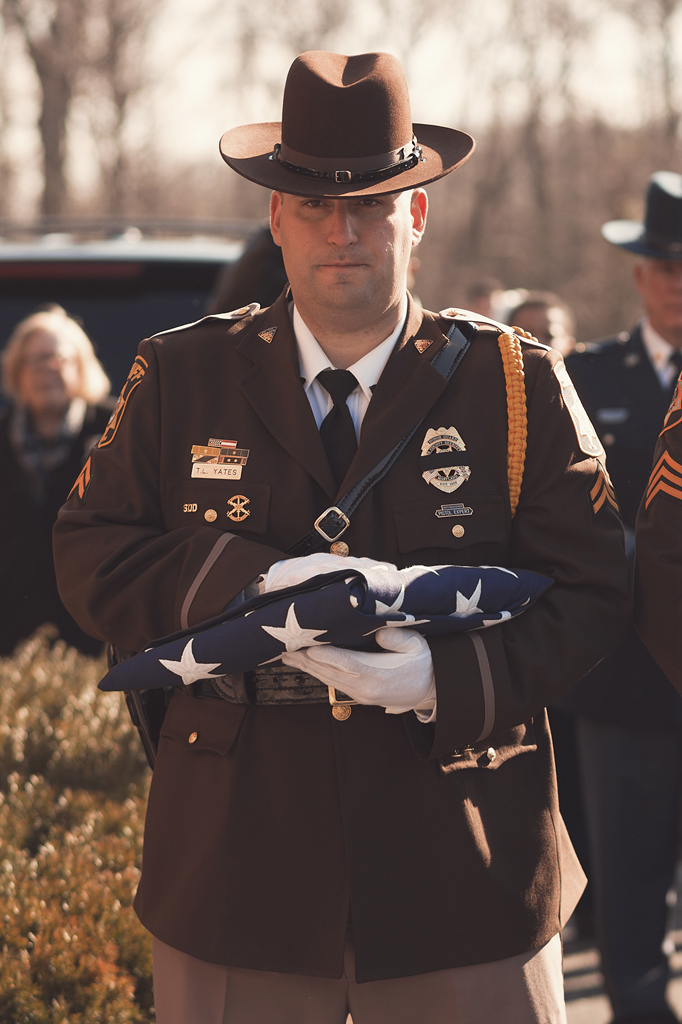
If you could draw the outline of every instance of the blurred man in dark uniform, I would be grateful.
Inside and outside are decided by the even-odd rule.
[[[137,912],[154,937],[155,998],[158,1024],[344,1024],[349,1009],[356,1024],[565,1024],[559,931],[582,889],[583,877],[558,813],[545,704],[574,683],[619,639],[630,611],[622,533],[603,464],[603,451],[557,353],[484,319],[452,309],[433,315],[415,304],[406,287],[411,252],[424,232],[428,202],[422,186],[454,170],[473,150],[473,139],[453,129],[412,123],[405,74],[391,55],[311,52],[296,58],[285,85],[282,122],[233,128],[221,140],[222,156],[239,173],[271,189],[271,224],[291,285],[268,310],[251,306],[144,341],[114,417],[54,531],[62,595],[87,628],[134,652],[156,637],[212,618],[249,588],[300,582],[331,568],[346,570],[357,556],[402,566],[452,564],[530,566],[554,581],[544,597],[517,618],[454,637],[423,638],[415,629],[386,629],[374,654],[333,647],[292,616],[281,636],[284,682],[265,691],[273,666],[217,690],[208,664],[196,664],[189,645],[162,730],[149,804]],[[377,480],[342,531],[334,505]],[[307,534],[315,539],[314,553],[289,558]],[[330,706],[329,686],[359,703]]]
[[[617,1024],[634,1021],[649,1024],[678,1020],[664,998],[670,969],[662,948],[667,922],[666,895],[673,882],[678,845],[678,821],[682,791],[682,701],[632,628],[621,643],[559,705],[577,715],[580,753],[591,842],[591,880],[594,884],[598,933],[606,985]],[[633,276],[646,313],[633,329],[595,343],[566,360],[569,373],[607,451],[608,467],[620,503],[631,559],[637,511],[649,477],[653,452],[682,362],[682,176],[660,171],[649,182],[645,224],[620,220],[605,224],[601,232],[608,241],[637,255]]]

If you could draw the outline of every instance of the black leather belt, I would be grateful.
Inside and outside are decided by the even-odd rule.
[[[311,675],[283,666],[275,666],[248,672],[230,674],[219,678],[202,680],[191,685],[195,696],[226,700],[233,703],[254,706],[302,703],[313,704],[321,703],[329,704],[329,688]]]

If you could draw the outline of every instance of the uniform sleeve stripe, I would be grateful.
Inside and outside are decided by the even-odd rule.
[[[235,535],[226,531],[220,535],[200,569],[187,592],[181,609],[180,622],[181,629],[187,629],[189,625],[188,619],[190,608],[197,593],[204,580],[230,540],[234,539]]]
[[[467,635],[473,643],[477,657],[484,699],[484,721],[481,733],[475,742],[479,742],[485,738],[491,733],[494,726],[495,714],[495,692],[491,668],[485,644],[479,635],[469,631]]]
[[[645,505],[646,509],[659,492],[664,492],[677,499],[682,501],[682,488],[673,488],[667,484],[661,479],[656,485],[653,490],[648,493]]]
[[[605,488],[602,488],[601,494],[597,500],[594,500],[593,505],[594,513],[597,514],[606,501],[608,496]]]
[[[656,492],[657,493],[660,488],[666,478],[672,484],[674,488],[682,489],[682,466],[673,459],[668,452],[664,452],[652,472],[647,490],[645,506],[647,509]],[[665,487],[667,493],[673,494],[675,492]]]

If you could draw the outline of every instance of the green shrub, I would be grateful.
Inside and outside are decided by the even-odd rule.
[[[95,688],[106,668],[102,661],[86,657],[58,642],[50,647],[51,631],[44,628],[19,648],[12,659],[0,659],[0,1024],[134,1024],[153,1020],[150,939],[133,912],[132,901],[138,880],[148,773],[139,740],[119,694],[102,694]]]

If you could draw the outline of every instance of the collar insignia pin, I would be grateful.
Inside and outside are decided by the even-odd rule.
[[[271,344],[277,331],[277,326],[272,328],[266,329],[258,333],[258,337],[265,341],[267,344]]]

